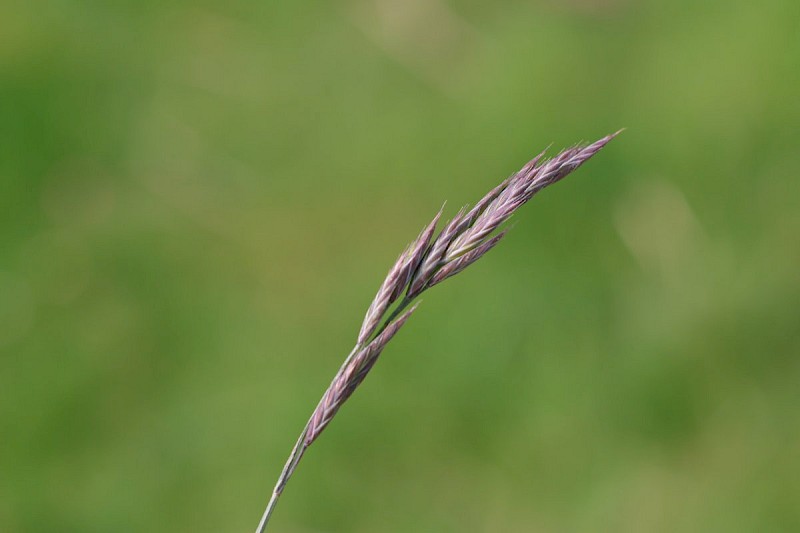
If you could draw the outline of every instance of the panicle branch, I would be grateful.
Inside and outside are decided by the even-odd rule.
[[[367,311],[353,350],[342,365],[322,397],[299,438],[276,485],[256,533],[263,532],[278,498],[306,450],[328,425],[343,404],[363,381],[388,343],[416,309],[416,305],[406,310],[425,290],[461,272],[479,259],[500,242],[507,231],[496,232],[516,211],[542,189],[562,179],[594,155],[620,132],[616,132],[586,146],[576,146],[563,151],[550,160],[544,160],[544,151],[526,164],[520,171],[506,179],[488,193],[470,209],[464,207],[447,223],[434,239],[433,235],[442,214],[442,209],[398,258],[388,273]]]

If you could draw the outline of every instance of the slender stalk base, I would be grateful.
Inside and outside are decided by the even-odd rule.
[[[281,494],[286,484],[293,473],[306,449],[305,438],[309,427],[306,427],[300,435],[293,449],[276,484],[271,497],[255,533],[265,533],[268,522]]]
[[[278,492],[273,492],[272,496],[268,504],[259,524],[257,529],[257,533],[263,533],[266,529],[267,524],[280,496]]]

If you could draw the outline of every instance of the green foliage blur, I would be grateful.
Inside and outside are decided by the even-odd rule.
[[[500,246],[468,271],[427,294],[418,312],[386,350],[375,370],[305,457],[273,516],[274,532],[800,532],[800,4],[796,1],[515,0],[171,1],[13,0],[0,4],[0,532],[252,532],[297,434],[355,339],[363,313],[393,260],[447,199],[447,215],[481,195],[552,142],[552,151],[627,127],[627,131],[567,180],[541,193],[514,218],[514,229]]]

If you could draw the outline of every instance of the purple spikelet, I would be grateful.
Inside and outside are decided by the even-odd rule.
[[[340,407],[350,396],[361,383],[377,360],[383,349],[416,309],[417,304],[391,323],[366,346],[357,351],[347,364],[338,373],[325,393],[311,417],[305,437],[305,446],[309,446],[328,424]]]
[[[389,306],[396,301],[406,288],[412,275],[416,271],[429,243],[442,212],[441,208],[433,220],[407,248],[400,256],[392,267],[367,311],[357,340],[357,344],[364,344],[375,331]]]

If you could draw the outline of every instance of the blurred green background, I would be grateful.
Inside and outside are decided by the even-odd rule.
[[[0,530],[5,532],[252,531],[297,434],[353,342],[364,312],[389,265],[447,198],[449,214],[481,195],[552,142],[554,150],[626,127],[627,131],[569,179],[537,196],[515,219],[515,228],[499,248],[464,274],[427,294],[417,314],[387,349],[375,370],[307,455],[284,495],[272,523],[275,532],[547,532],[800,531],[800,5],[796,0],[677,2],[618,0],[508,1],[428,0],[117,2],[13,1],[0,4]]]

